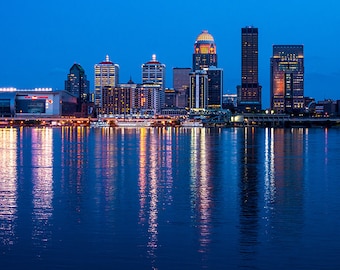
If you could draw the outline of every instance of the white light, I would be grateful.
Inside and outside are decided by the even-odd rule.
[[[13,87],[9,87],[5,88],[0,88],[0,92],[15,92],[17,89]]]

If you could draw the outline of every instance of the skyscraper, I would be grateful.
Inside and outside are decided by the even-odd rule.
[[[216,45],[213,37],[207,30],[203,30],[197,37],[195,43],[194,42],[193,64],[192,71],[201,70],[205,68],[210,68],[208,67],[213,66],[217,67],[217,62]]]
[[[271,94],[271,109],[278,113],[298,113],[304,110],[304,60],[303,45],[273,45],[273,55],[270,62],[271,70],[270,80]]]
[[[195,110],[199,110],[206,109],[207,107],[207,103],[208,97],[207,99],[208,85],[208,75],[206,70],[197,70],[197,71],[190,73],[190,90],[189,105],[190,109]]]
[[[155,54],[153,54],[151,60],[147,62],[142,65],[142,83],[144,84],[148,84],[152,83],[160,85],[161,89],[165,90],[165,84],[166,66],[158,61]]]
[[[238,88],[238,111],[257,111],[261,110],[261,87],[258,81],[258,29],[251,26],[240,29],[241,31],[241,84]]]
[[[173,87],[176,93],[177,98],[176,99],[176,103],[177,107],[182,108],[188,107],[188,101],[190,82],[190,76],[191,68],[173,68]]]
[[[90,84],[85,73],[84,69],[78,64],[73,64],[71,68],[66,81],[65,82],[65,90],[69,92],[74,95],[77,99],[77,111],[80,112],[82,104],[87,103],[89,100],[89,84]]]
[[[191,69],[189,68],[173,68],[173,88],[178,91],[184,91],[188,89],[189,87],[189,74],[191,71]]]
[[[207,68],[208,82],[207,103],[207,109],[217,110],[222,108],[222,98],[223,92],[222,94],[223,84],[223,69],[214,67],[215,66],[211,66],[208,70]]]
[[[221,109],[222,105],[223,83],[223,70],[217,68],[217,62],[216,45],[213,36],[204,29],[197,37],[194,45],[193,64],[191,78],[190,83],[190,91],[195,91],[194,93],[190,92],[189,97],[189,104],[191,109],[198,108],[197,105],[198,103],[201,109]],[[200,93],[205,96],[200,97],[200,102],[198,102],[197,97],[197,86],[198,81],[192,77],[198,78],[203,76],[201,72],[197,73],[197,71],[202,71],[203,69],[206,73],[207,77],[207,84],[205,87],[205,92],[201,88]],[[199,80],[201,85],[204,80],[201,78]]]
[[[133,90],[132,95],[132,108],[134,113],[147,114],[154,114],[152,115],[159,113],[162,107],[161,108],[160,99],[160,94],[162,91],[160,87],[160,85],[152,83],[153,84],[148,84],[144,83],[146,84],[139,85]]]
[[[102,109],[103,102],[102,98],[103,92],[103,88],[106,87],[111,88],[116,87],[119,81],[119,66],[110,61],[109,57],[107,54],[105,61],[99,63],[94,66],[95,72],[95,105],[96,105],[98,109],[98,113],[101,113],[103,108]]]
[[[148,87],[152,87],[150,86],[153,85],[160,91],[159,94],[159,105],[162,109],[165,105],[165,88],[166,70],[166,66],[158,61],[155,54],[153,54],[151,60],[147,62],[142,65],[142,84],[144,85],[148,85]]]

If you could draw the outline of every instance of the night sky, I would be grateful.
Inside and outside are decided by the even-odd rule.
[[[340,1],[336,0],[313,1],[309,0],[287,0],[283,1],[263,0],[255,0],[185,1],[181,0],[165,1],[135,1],[127,0],[123,1],[103,0],[92,1],[68,0],[48,1],[44,0],[13,0],[0,2],[0,87],[32,88],[37,87],[51,87],[55,89],[63,89],[65,80],[73,63],[78,63],[83,66],[93,89],[94,65],[105,59],[105,54],[109,55],[111,60],[120,65],[120,83],[126,83],[130,77],[137,83],[141,82],[141,64],[150,60],[152,54],[156,54],[158,60],[167,65],[167,87],[172,87],[172,67],[191,67],[192,61],[193,45],[198,34],[205,28],[214,36],[217,47],[218,67],[224,68],[224,93],[236,93],[236,85],[240,83],[241,47],[241,28],[250,25],[259,28],[259,81],[263,88],[262,100],[264,109],[269,106],[269,70],[272,45],[304,44],[305,57],[305,96],[310,96],[320,100],[327,98],[340,99],[339,85],[334,83],[340,79],[339,29],[340,23]]]

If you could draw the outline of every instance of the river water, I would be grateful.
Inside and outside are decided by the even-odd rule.
[[[285,129],[261,128],[230,128],[218,129],[196,128],[104,128],[100,129],[65,127],[61,128],[14,128],[0,129],[0,257],[1,269],[340,269],[340,129],[306,128]]]

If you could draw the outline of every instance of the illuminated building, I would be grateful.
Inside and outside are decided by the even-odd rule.
[[[238,101],[238,110],[243,112],[256,111],[261,111],[261,87],[258,81],[258,29],[251,26],[241,29],[241,47],[241,85],[237,87]]]
[[[278,113],[298,113],[304,111],[304,60],[303,45],[273,45],[273,55],[271,58],[271,74],[270,78],[271,94],[271,109]]]
[[[77,107],[77,111],[80,112],[81,110],[82,104],[87,103],[89,100],[89,82],[85,73],[84,69],[78,64],[73,64],[73,65],[70,69],[70,73],[69,73],[66,81],[65,82],[65,90],[69,92],[74,95],[77,99],[78,106]]]
[[[176,100],[177,94],[175,90],[170,88],[166,88],[165,91],[165,108],[176,107],[176,102],[177,104]]]
[[[216,47],[214,39],[212,35],[205,30],[203,30],[202,33],[197,36],[194,46],[193,62],[193,66],[192,71],[201,70],[213,66],[217,67],[217,60]]]
[[[165,91],[165,76],[166,66],[158,61],[155,54],[152,55],[152,60],[151,60],[147,62],[142,65],[142,84],[149,84],[151,83],[160,85],[161,89]]]
[[[199,107],[203,109],[221,109],[222,105],[223,81],[223,69],[217,68],[217,62],[216,45],[213,36],[204,29],[201,34],[198,35],[194,44],[193,65],[192,71],[195,75],[191,75],[190,83],[190,91],[194,91],[189,93],[189,107],[192,109]],[[200,97],[198,103],[197,89],[198,85],[206,80],[202,79],[200,83],[197,81],[192,79],[192,76],[197,78],[203,75],[203,73],[195,73],[201,70],[205,70],[208,79],[207,86],[204,86],[205,90],[204,96]],[[202,96],[203,94],[203,87],[200,91]]]
[[[189,106],[188,101],[190,82],[190,76],[191,68],[173,68],[173,87],[176,92],[176,106],[179,108],[184,108]]]
[[[190,109],[195,110],[202,110],[207,108],[207,103],[208,81],[208,75],[206,70],[198,70],[196,71],[191,73],[190,76],[190,88],[189,105]]]
[[[131,98],[132,108],[133,113],[147,114],[152,115],[159,113],[161,110],[161,101],[160,103],[161,97],[161,92],[164,92],[163,91],[160,86],[160,85],[151,83],[153,84],[147,84],[137,85],[137,87],[133,89]]]
[[[159,101],[159,105],[161,108],[164,107],[165,101],[165,88],[166,70],[166,66],[158,61],[155,54],[153,54],[151,60],[147,62],[142,65],[142,84],[150,86],[150,85],[154,85],[155,87],[160,89],[159,96],[160,100]]]
[[[222,99],[223,99],[222,105],[224,109],[228,109],[233,112],[235,111],[235,108],[237,108],[237,94],[224,94]]]
[[[103,109],[103,91],[104,87],[109,87],[114,88],[119,82],[119,66],[110,61],[109,57],[107,54],[105,61],[102,62],[94,66],[95,72],[95,104],[98,109],[98,113],[102,113]]]
[[[50,88],[22,89],[10,88],[0,88],[0,116],[38,116],[42,117],[47,116],[72,116],[75,114],[77,106],[77,99],[67,91],[54,91]]]
[[[132,88],[128,86],[120,85],[115,87],[107,86],[103,87],[102,108],[102,113],[105,114],[128,114],[130,113],[131,105],[131,94]]]

